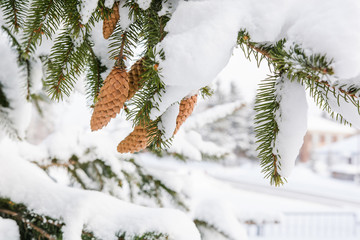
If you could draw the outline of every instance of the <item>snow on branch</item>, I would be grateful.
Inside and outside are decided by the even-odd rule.
[[[245,107],[247,105],[242,101],[234,101],[236,102],[226,103],[212,107],[203,111],[199,113],[196,113],[186,122],[184,127],[187,129],[195,129],[200,128],[205,125],[216,121],[222,118],[224,118]]]
[[[62,228],[64,240],[69,240],[80,239],[83,229],[91,232],[97,237],[101,239],[115,239],[115,236],[124,233],[128,236],[132,236],[144,234],[148,232],[164,233],[172,238],[179,240],[200,239],[200,236],[193,222],[188,219],[185,214],[177,210],[148,208],[135,205],[95,191],[86,191],[62,186],[52,181],[41,169],[30,163],[19,158],[15,153],[16,149],[13,149],[14,153],[6,156],[0,153],[0,174],[2,177],[0,184],[1,191],[0,196],[9,198],[16,202],[23,203],[36,213],[46,215],[56,219],[63,219],[65,226]],[[13,148],[11,143],[2,142],[2,146],[6,146],[8,149]]]
[[[307,106],[304,87],[298,81],[291,81],[285,77],[274,76],[262,82],[257,97],[255,108],[257,112],[255,119],[256,128],[255,128],[257,140],[259,143],[259,157],[261,161],[262,170],[267,178],[270,178],[270,182],[277,186],[283,184],[283,177],[288,177],[295,164],[296,158],[302,145],[307,128]]]

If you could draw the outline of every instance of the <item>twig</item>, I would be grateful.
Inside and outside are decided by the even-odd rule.
[[[346,90],[345,90],[340,87],[331,86],[328,82],[323,80],[317,79],[313,79],[312,76],[309,75],[308,77],[321,84],[327,86],[325,87],[332,88],[333,90],[337,89],[342,93],[354,99],[359,97],[352,93],[351,93]],[[245,42],[246,46],[247,46],[252,49],[261,54],[267,58],[273,61],[277,60],[267,51],[250,43],[251,42]],[[325,69],[312,67],[312,70],[317,71],[319,71],[325,74],[329,73],[329,69],[325,68],[323,68]]]
[[[122,41],[119,54],[117,58],[115,63],[115,67],[122,68],[120,69],[125,69],[124,57],[123,54],[126,40],[127,36],[126,37],[127,33],[126,30],[122,35]]]
[[[21,214],[8,210],[4,209],[0,209],[0,213],[1,213],[12,216],[15,219],[21,221],[25,224],[30,226],[33,229],[38,232],[44,237],[47,239],[52,240],[56,240],[56,238],[52,236],[42,229],[38,227],[32,223],[28,221],[25,220],[27,219],[23,219]]]

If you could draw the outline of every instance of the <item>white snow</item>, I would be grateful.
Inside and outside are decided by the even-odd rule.
[[[159,178],[162,182],[187,195],[193,219],[203,220],[211,224],[217,229],[224,232],[235,239],[242,239],[239,234],[244,226],[242,222],[251,221],[261,226],[272,228],[275,221],[285,225],[290,224],[284,216],[289,213],[310,214],[317,216],[323,214],[330,214],[355,212],[360,209],[359,194],[359,186],[352,184],[319,176],[308,169],[300,166],[294,170],[289,182],[281,188],[276,188],[268,184],[268,180],[263,178],[258,164],[249,162],[240,166],[222,166],[216,163],[196,162],[181,162],[170,157],[156,158],[149,154],[144,154],[137,156],[137,161],[147,168],[151,173]],[[301,223],[297,222],[292,225],[294,232]],[[318,228],[313,233],[321,232]],[[327,220],[329,218],[321,218]]]
[[[125,30],[127,30],[131,23],[133,23],[133,20],[129,18],[129,9],[123,5],[127,4],[126,3],[126,1],[121,1],[119,7],[120,20],[119,20],[121,28]]]
[[[280,203],[273,205],[275,210],[279,206],[284,212],[305,211],[343,210],[354,210],[359,211],[360,190],[358,185],[350,182],[333,179],[326,176],[322,176],[318,175],[304,165],[297,166],[289,178],[287,183],[280,188],[273,187],[268,184],[268,180],[263,178],[260,167],[256,165],[248,163],[238,167],[224,167],[221,169],[213,165],[208,164],[206,170],[210,175],[220,179],[227,180],[232,182],[241,184],[244,187],[248,186],[248,189],[252,189],[256,190],[257,186],[261,187],[259,191],[280,197],[286,195],[299,201],[309,199],[314,196],[324,198],[313,201],[321,204],[329,208],[324,208],[319,205],[313,206],[306,204],[292,205],[282,208]],[[334,202],[331,200],[338,200]]]
[[[178,133],[176,134],[172,143],[172,144],[168,150],[170,152],[172,152],[184,155],[184,156],[194,160],[201,161],[202,159],[202,155],[200,151],[192,144],[191,139],[189,139],[188,134],[186,134],[180,129]]]
[[[193,129],[200,128],[205,125],[214,122],[219,119],[224,118],[229,115],[233,114],[235,111],[240,109],[246,105],[243,101],[234,101],[236,102],[227,103],[218,105],[211,108],[198,113],[195,112],[193,117],[188,119],[184,124],[184,127],[188,129]]]
[[[167,108],[172,104],[176,102],[180,102],[183,98],[190,94],[192,91],[189,91],[188,87],[184,86],[181,87],[177,86],[166,86],[164,92],[161,93],[161,95],[158,94],[154,96],[154,99],[153,104],[157,107],[152,108],[151,112],[150,113],[150,117],[153,121],[154,120],[166,111]]]
[[[169,234],[171,239],[182,240],[199,240],[200,236],[193,222],[188,219],[185,214],[177,210],[148,208],[139,206],[126,202],[117,199],[95,191],[88,191],[71,188],[54,183],[41,169],[30,163],[21,159],[16,153],[17,152],[16,145],[9,141],[5,140],[1,143],[3,147],[0,152],[0,174],[2,177],[0,183],[1,197],[7,197],[16,202],[23,203],[39,214],[44,214],[54,218],[63,219],[66,225],[63,229],[63,233],[64,240],[74,240],[79,239],[84,225],[89,230],[93,232],[95,236],[101,239],[116,239],[115,234],[120,231],[125,231],[128,235],[141,234],[148,232],[160,232]]]
[[[245,240],[247,239],[247,235],[244,230],[244,226],[238,221],[242,213],[238,212],[231,198],[236,197],[234,193],[236,191],[210,178],[201,172],[195,171],[189,175],[192,182],[197,182],[190,189],[189,193],[193,195],[193,200],[192,207],[194,208],[193,213],[193,218],[207,222],[216,228],[225,232],[231,237],[229,238]],[[216,189],[217,193],[218,194],[214,195],[214,190]]]
[[[175,136],[172,144],[168,150],[170,152],[181,154],[190,159],[200,161],[202,160],[202,154],[205,154],[220,157],[229,154],[228,150],[219,146],[212,142],[208,141],[204,141],[199,133],[193,130],[186,130],[186,133],[180,128],[179,132]]]
[[[31,104],[26,101],[26,79],[23,73],[17,65],[17,57],[16,52],[11,50],[7,37],[3,31],[0,31],[0,50],[1,54],[0,63],[1,68],[0,75],[0,82],[3,86],[3,89],[7,98],[10,103],[9,116],[14,125],[21,139],[25,136],[25,131],[28,126],[30,122],[31,114]]]
[[[276,89],[277,100],[280,105],[280,107],[275,117],[279,130],[275,140],[273,154],[279,156],[278,163],[279,174],[284,177],[288,177],[295,165],[296,158],[303,143],[303,139],[307,130],[307,105],[304,87],[299,83],[295,81],[291,81],[288,79],[279,78],[276,85],[277,91]]]
[[[161,73],[167,88],[173,87],[186,88],[182,90],[182,98],[192,90],[196,90],[211,83],[228,62],[236,42],[237,33],[241,29],[246,29],[254,41],[272,43],[282,38],[286,38],[290,44],[295,43],[299,44],[309,53],[317,53],[326,54],[330,60],[334,58],[333,66],[336,76],[329,80],[360,78],[360,57],[352,53],[360,51],[360,32],[353,29],[360,29],[360,3],[355,0],[342,1],[338,0],[307,1],[292,1],[278,0],[268,1],[262,0],[255,3],[247,0],[236,1],[232,0],[219,1],[213,0],[200,0],[198,1],[179,1],[177,6],[173,10],[173,15],[166,27],[168,34],[158,47],[165,51],[166,59],[160,62]],[[174,102],[178,101],[181,97],[170,91],[161,96],[166,100],[160,105],[161,113]]]
[[[82,0],[79,6],[79,8],[78,10],[80,14],[81,18],[81,22],[84,24],[86,24],[89,20],[92,14],[95,10],[98,4],[98,1],[96,0]]]
[[[162,8],[158,13],[159,16],[162,16],[166,14],[171,14],[176,8],[179,2],[178,0],[170,0],[166,1],[163,1],[162,4]]]
[[[289,26],[286,34],[290,41],[294,41],[300,43],[305,48],[317,53],[325,54],[330,58],[334,58],[335,61],[333,65],[336,75],[341,79],[346,79],[354,77],[359,77],[360,71],[359,66],[360,56],[354,53],[359,52],[360,48],[360,31],[355,30],[360,28],[360,2],[356,0],[344,0],[318,1],[314,2],[310,0],[305,1],[293,1],[294,3],[289,10],[290,19],[285,19]],[[284,28],[287,25],[283,24]]]
[[[152,0],[137,0],[137,2],[140,8],[142,8],[144,10],[148,9],[150,7],[151,1]]]
[[[10,219],[5,219],[0,217],[0,239],[7,240],[20,240],[19,229],[17,225],[16,222]]]
[[[112,8],[115,1],[116,0],[105,0],[105,1],[104,5],[108,8]]]
[[[163,140],[169,139],[172,137],[176,127],[176,120],[179,113],[179,103],[175,103],[169,107],[161,117],[161,121],[159,123],[158,128],[164,132],[163,138],[165,139]]]
[[[159,63],[162,70],[163,80],[166,85],[187,87],[189,91],[196,90],[209,84],[226,65],[231,55],[233,46],[235,46],[236,36],[240,28],[236,20],[237,16],[229,14],[223,14],[229,12],[231,7],[235,7],[231,4],[218,4],[214,1],[199,1],[189,2],[181,1],[173,14],[171,19],[165,29],[170,32],[159,45],[164,49],[166,54],[166,60]],[[227,22],[232,22],[235,24],[224,24]]]
[[[31,76],[30,76],[32,80],[30,89],[30,93],[32,94],[36,94],[40,93],[43,87],[43,85],[42,80],[44,76],[43,72],[42,65],[39,59],[35,59],[34,61],[31,61]]]

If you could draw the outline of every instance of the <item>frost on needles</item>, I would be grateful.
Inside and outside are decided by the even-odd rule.
[[[85,1],[61,0],[2,0],[0,4],[1,45],[4,56],[0,61],[0,114],[1,138],[25,139],[30,120],[30,105],[34,104],[42,115],[45,100],[49,97],[53,100],[68,100],[78,90],[84,88],[91,108],[96,108],[102,102],[101,107],[111,108],[111,116],[105,115],[98,118],[125,118],[144,133],[141,149],[146,147],[158,153],[171,145],[173,137],[179,127],[177,123],[179,114],[190,115],[196,101],[191,102],[191,109],[185,114],[179,112],[180,107],[197,96],[210,94],[209,85],[227,64],[235,47],[240,47],[248,59],[254,58],[256,64],[268,64],[272,74],[259,85],[255,106],[256,114],[254,121],[262,170],[271,183],[278,186],[283,183],[293,167],[306,130],[306,112],[305,93],[309,94],[320,108],[341,122],[360,126],[359,109],[360,67],[360,3],[356,0],[320,0],[315,2],[310,0],[295,1],[279,0],[275,1],[227,0],[222,1],[214,0],[187,1],[183,0],[89,0]],[[100,90],[112,79],[107,78],[114,68],[121,69],[121,74],[129,74],[136,61],[142,62],[136,82],[124,77],[122,82],[136,85],[132,98],[123,97],[124,101],[117,105],[116,92]],[[118,239],[125,238],[126,233],[141,239],[151,235],[154,239],[164,237],[158,232],[164,232],[180,239],[198,239],[198,235],[192,224],[187,225],[193,234],[185,236],[169,227],[160,229],[150,225],[136,236],[138,229],[125,225]],[[40,206],[26,201],[26,197],[15,196],[1,188],[0,193],[1,201],[6,207],[27,216]],[[65,231],[64,236],[102,236],[95,223],[90,222],[88,231],[82,231],[82,226],[73,231]],[[101,180],[105,175],[114,182],[116,178],[112,171],[104,171],[112,164],[101,162],[91,166],[78,164],[83,168],[104,169],[95,175]],[[63,221],[55,224],[32,226],[34,238],[43,232],[35,230],[45,228],[56,237]],[[116,19],[111,28],[104,40],[102,32],[103,20]],[[50,211],[43,211],[47,223],[53,218],[61,218],[66,222],[66,216],[57,215]],[[124,139],[128,132],[113,136],[115,144]],[[6,55],[12,55],[14,64],[6,63]],[[102,92],[111,92],[114,96],[101,96]],[[81,187],[87,186],[87,181],[79,180]],[[119,106],[123,109],[112,110],[113,105]],[[71,156],[67,156],[75,166],[76,162]],[[18,203],[11,205],[12,198],[17,199]],[[74,178],[82,179],[73,170]],[[110,83],[115,89],[118,83]],[[13,215],[8,212],[4,214],[8,217]],[[84,79],[84,87],[79,85]],[[14,164],[22,164],[14,160]],[[106,185],[103,181],[100,186]]]

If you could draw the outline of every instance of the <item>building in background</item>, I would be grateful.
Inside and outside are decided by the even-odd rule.
[[[312,156],[318,161],[322,162],[326,167],[328,172],[332,177],[340,179],[356,181],[356,182],[360,183],[360,134],[358,134],[342,140],[323,147],[319,148],[314,151]]]
[[[304,138],[304,143],[300,151],[299,157],[301,162],[308,162],[312,159],[315,160],[313,155],[317,149],[321,148],[339,141],[341,141],[356,134],[357,130],[354,128],[323,118],[319,116],[311,116],[308,120],[308,129],[307,133]]]

